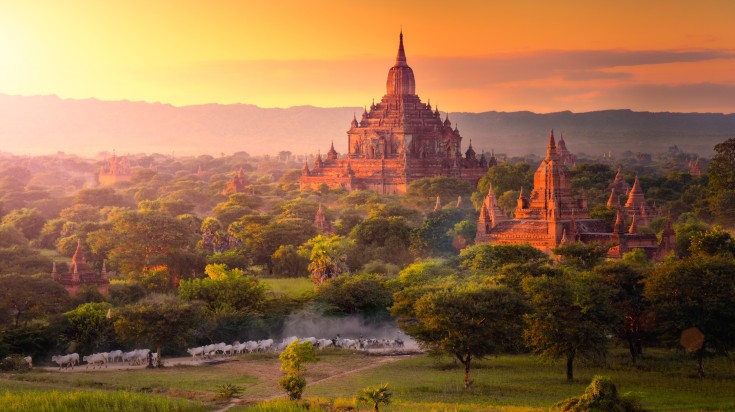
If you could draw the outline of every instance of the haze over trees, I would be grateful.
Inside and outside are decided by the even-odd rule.
[[[313,163],[313,157],[281,153],[276,157],[252,157],[243,152],[219,156],[131,155],[132,179],[100,187],[92,180],[106,156],[91,160],[64,154],[34,158],[0,155],[0,320],[0,357],[22,352],[45,358],[68,350],[97,351],[160,344],[165,355],[181,354],[186,346],[281,336],[290,317],[305,312],[327,317],[348,316],[376,323],[397,322],[426,349],[456,358],[466,371],[464,385],[470,387],[476,359],[505,353],[530,352],[565,362],[570,380],[579,361],[596,363],[618,344],[630,352],[630,362],[641,362],[649,346],[676,347],[682,331],[695,326],[705,334],[705,345],[694,357],[732,352],[732,337],[727,333],[732,303],[727,288],[735,254],[728,202],[731,140],[717,146],[713,160],[701,159],[704,175],[691,175],[688,163],[696,157],[673,146],[665,153],[626,152],[615,158],[581,156],[571,171],[573,191],[585,192],[594,215],[612,220],[606,189],[619,166],[628,185],[638,175],[648,201],[672,216],[677,236],[677,255],[656,264],[641,252],[631,252],[617,262],[605,259],[607,245],[589,246],[574,243],[560,247],[551,257],[528,245],[473,245],[478,214],[471,201],[483,198],[491,183],[503,210],[512,215],[520,189],[529,190],[537,156],[510,158],[488,172],[476,189],[454,178],[432,178],[414,182],[406,195],[380,195],[374,192],[323,188],[300,192],[297,181],[304,161]],[[106,270],[111,281],[108,297],[88,287],[71,299],[50,276],[53,261],[59,274],[67,271],[78,241],[93,271]],[[320,205],[333,230],[321,234],[313,222]],[[241,169],[248,183],[236,194],[228,189],[234,174]],[[667,218],[657,217],[643,231],[661,234]],[[160,330],[177,331],[177,339],[163,339]]]

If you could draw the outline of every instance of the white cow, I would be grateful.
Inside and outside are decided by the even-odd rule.
[[[87,370],[90,364],[94,368],[99,365],[100,367],[103,365],[107,367],[108,358],[106,353],[98,353],[90,355],[83,357],[83,361],[87,362]]]
[[[263,352],[267,351],[271,349],[272,349],[274,343],[273,339],[265,339],[267,340],[262,340],[258,341],[258,351]]]
[[[23,358],[28,365],[30,369],[31,368],[33,367],[32,362],[32,358],[31,356],[27,356]]]
[[[201,347],[191,348],[187,349],[187,351],[193,358],[193,360],[195,360],[197,355],[201,357],[205,356],[204,355],[204,348],[203,346]]]
[[[122,362],[123,352],[120,350],[115,350],[108,353],[108,361],[111,362],[115,362],[119,361]]]
[[[74,358],[70,354],[68,355],[56,355],[52,356],[52,361],[58,364],[60,370],[63,367],[71,367],[73,370],[74,362]]]

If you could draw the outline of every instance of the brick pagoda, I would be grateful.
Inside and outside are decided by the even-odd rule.
[[[97,289],[99,293],[105,296],[109,296],[109,281],[104,262],[101,274],[97,273],[92,270],[87,263],[81,246],[81,242],[78,239],[78,244],[67,273],[57,273],[55,261],[54,262],[51,275],[53,280],[61,284],[71,297],[75,297],[83,287],[88,287]]]
[[[478,156],[470,143],[463,155],[461,148],[462,138],[455,123],[454,128],[448,116],[443,121],[437,108],[433,110],[429,103],[424,104],[416,93],[414,71],[408,66],[401,33],[396,61],[389,71],[387,81],[387,92],[377,104],[373,104],[363,112],[359,121],[354,116],[348,131],[348,153],[340,157],[332,145],[324,158],[319,154],[311,167],[306,163],[303,168],[300,183],[301,190],[315,189],[324,183],[331,188],[344,188],[348,190],[369,189],[384,194],[404,193],[411,182],[418,179],[440,176],[451,176],[466,180],[475,185],[488,169],[488,161],[483,154]]]
[[[660,242],[655,234],[642,233],[638,230],[650,209],[646,206],[638,180],[630,190],[629,198],[624,208],[617,204],[615,223],[590,218],[586,199],[584,195],[577,199],[572,195],[569,170],[560,155],[552,130],[546,155],[534,175],[534,188],[526,198],[522,191],[518,198],[514,218],[508,218],[498,205],[491,186],[481,208],[475,243],[486,242],[496,244],[529,244],[549,254],[552,249],[564,244],[576,242],[611,244],[607,257],[620,258],[625,253],[635,249],[643,249],[650,258],[661,260],[675,249],[675,236],[669,219]],[[630,216],[629,224],[626,217]]]

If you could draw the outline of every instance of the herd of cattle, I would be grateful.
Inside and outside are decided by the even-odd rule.
[[[93,369],[99,367],[106,366],[111,363],[117,363],[131,365],[144,365],[148,363],[149,359],[154,362],[158,359],[158,354],[147,349],[137,349],[127,352],[119,350],[97,353],[83,357],[82,361],[86,362],[86,367],[92,366]],[[52,356],[52,361],[58,365],[60,369],[69,367],[73,369],[75,365],[79,365],[80,361],[80,356],[76,353],[65,355],[58,355]]]
[[[241,342],[237,341],[232,344],[220,343],[186,349],[193,359],[210,359],[216,356],[231,356],[237,354],[260,352],[281,352],[290,344],[297,340],[310,343],[318,349],[335,348],[361,350],[402,349],[405,343],[399,339],[344,339],[339,336],[333,339],[318,339],[314,337],[300,338],[293,336],[277,342],[272,339]],[[159,354],[146,349],[136,349],[128,352],[119,350],[97,353],[82,357],[81,360],[86,363],[86,368],[106,367],[110,364],[118,363],[122,365],[146,365],[150,362],[156,362]],[[52,356],[52,361],[57,364],[59,368],[73,368],[80,363],[80,356],[76,353]],[[27,362],[31,362],[29,356]]]
[[[220,343],[186,349],[194,360],[198,357],[202,359],[207,358],[211,358],[218,355],[230,355],[258,352],[282,352],[288,345],[297,340],[311,343],[316,349],[336,348],[360,350],[395,349],[399,349],[404,346],[404,342],[399,339],[367,339],[363,338],[355,339],[344,339],[340,337],[329,339],[318,339],[314,337],[300,338],[292,336],[276,342],[272,339],[268,339],[256,341],[247,341],[242,343],[237,341],[232,344]]]

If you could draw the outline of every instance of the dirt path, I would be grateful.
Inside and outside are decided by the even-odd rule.
[[[309,381],[310,386],[311,385],[328,381],[376,368],[382,365],[411,357],[416,355],[410,354],[405,355],[401,355],[376,357],[376,360],[368,365],[334,374],[321,378]],[[253,403],[254,400],[260,402],[273,400],[285,397],[284,393],[264,398],[250,398],[234,399],[224,407],[213,412],[223,412],[233,407],[245,404]]]
[[[76,365],[72,368],[64,368],[60,369],[56,366],[48,366],[33,368],[54,372],[66,373],[85,372],[94,370],[99,372],[144,369],[147,365],[131,365],[118,362],[114,363],[110,363],[103,367],[89,368],[86,364]],[[190,357],[181,357],[177,358],[163,358],[164,366],[173,366],[182,365],[193,366],[206,365],[212,363],[217,363],[228,360],[228,358],[217,358],[210,360],[194,360]]]

